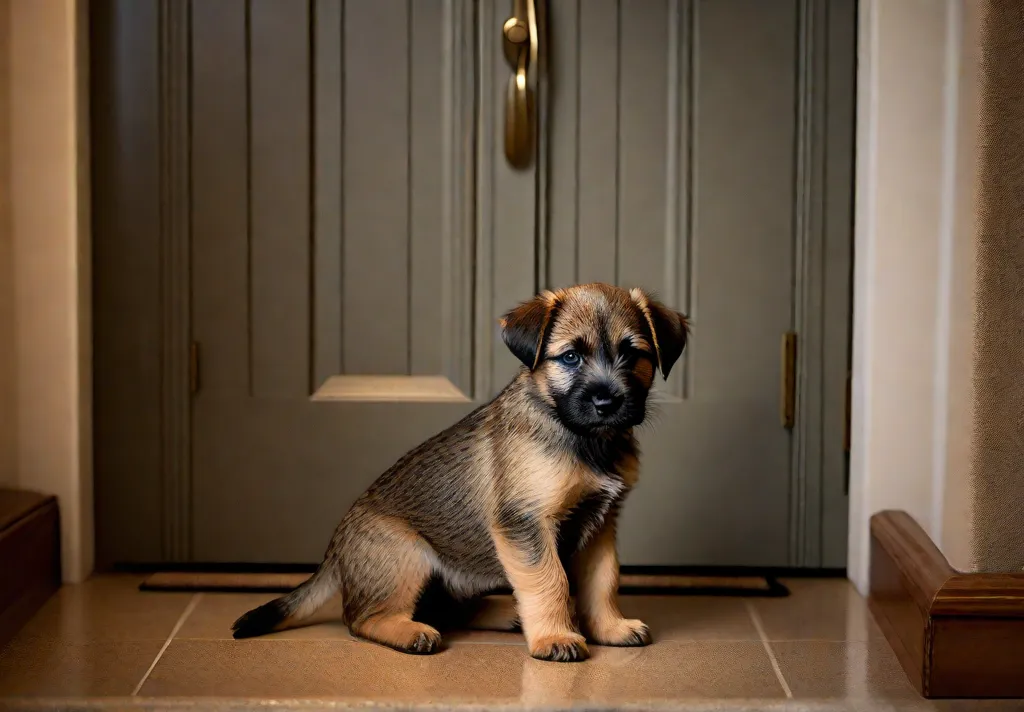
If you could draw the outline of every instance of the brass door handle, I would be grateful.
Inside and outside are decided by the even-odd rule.
[[[539,43],[536,0],[515,0],[513,15],[503,24],[503,47],[505,56],[512,70],[506,96],[505,127],[505,152],[507,160],[514,168],[524,168],[529,165],[534,152],[535,89]]]

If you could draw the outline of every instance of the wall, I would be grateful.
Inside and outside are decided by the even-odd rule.
[[[970,403],[970,369],[965,367],[971,351],[971,198],[972,120],[957,121],[974,100],[970,81],[961,87],[961,68],[972,55],[964,50],[966,23],[958,0],[862,0],[859,9],[858,119],[855,218],[854,324],[849,554],[848,575],[863,593],[868,589],[869,517],[882,509],[903,509],[920,522],[956,565],[966,566],[971,513],[964,496],[965,458],[970,446],[965,403]]]
[[[973,512],[971,552],[974,568],[987,572],[1020,572],[1024,567],[1024,338],[1024,148],[1024,7],[1019,0],[986,0],[979,34],[981,79],[978,157],[980,168],[977,190],[977,253],[974,375],[973,441],[970,458],[970,489]]]
[[[14,276],[10,192],[10,166],[9,103],[10,83],[9,60],[10,33],[9,22],[11,0],[0,0],[0,487],[16,485],[17,480],[15,440],[16,436],[16,385],[14,331]]]
[[[11,225],[13,238],[17,433],[17,465],[19,486],[56,494],[60,503],[64,573],[66,580],[80,580],[92,570],[91,404],[88,161],[85,32],[85,0],[9,0],[9,126]]]

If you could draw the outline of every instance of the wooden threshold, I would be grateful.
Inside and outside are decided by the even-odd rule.
[[[960,573],[953,568],[918,523],[904,511],[884,511],[871,518],[871,565],[869,606],[912,683],[925,698],[1024,698],[1024,675],[1021,671],[1024,658],[1024,574]]]

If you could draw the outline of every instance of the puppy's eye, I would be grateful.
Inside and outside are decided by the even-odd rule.
[[[573,351],[568,351],[560,356],[558,360],[563,364],[570,367],[575,367],[579,365],[581,358],[577,352]]]

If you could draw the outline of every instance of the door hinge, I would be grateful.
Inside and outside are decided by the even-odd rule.
[[[199,344],[194,341],[190,343],[189,352],[189,386],[190,392],[193,396],[199,391]]]
[[[793,429],[795,421],[796,398],[797,338],[796,332],[787,332],[782,336],[781,355],[781,382],[780,413],[782,426],[787,429]]]

